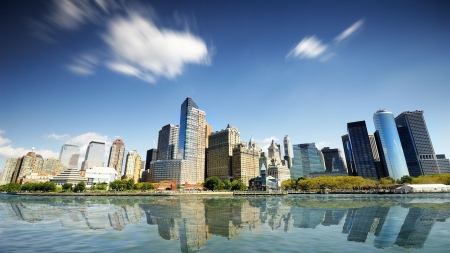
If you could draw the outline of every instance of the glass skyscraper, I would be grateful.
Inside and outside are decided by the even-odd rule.
[[[348,173],[349,176],[355,176],[357,175],[355,165],[351,148],[350,140],[349,139],[348,134],[341,136],[342,139],[345,157],[346,159],[346,161]]]
[[[176,125],[169,124],[165,126],[159,131],[158,141],[158,145],[157,150],[158,148],[158,160],[167,160],[176,159],[178,152],[179,131],[179,127],[180,126]]]
[[[325,170],[324,160],[322,152],[316,148],[315,143],[307,143],[303,144],[293,144],[293,156],[291,170],[291,178],[297,178],[307,176],[312,172],[324,172]]]
[[[350,148],[351,153],[351,157],[354,161],[354,167],[352,173],[366,178],[378,178],[378,174],[369,138],[365,121],[360,121],[354,122],[347,123],[348,139],[346,155]],[[349,167],[349,174],[350,172],[350,165]]]
[[[95,166],[101,167],[105,166],[104,165],[105,143],[103,142],[91,141],[87,149],[85,157],[85,160],[82,165],[82,169],[85,170],[89,168],[91,168]]]
[[[62,146],[59,157],[60,162],[67,168],[78,168],[78,162],[80,154],[80,150],[78,146],[73,144],[67,143]]]
[[[399,179],[405,175],[409,175],[408,169],[406,163],[404,156],[402,147],[397,130],[393,114],[386,110],[378,110],[373,117],[374,122],[376,131],[377,131],[375,137],[380,139],[378,142],[382,145],[377,145],[379,154],[386,172],[391,177],[395,179]]]
[[[323,155],[325,164],[325,169],[330,172],[334,171],[338,171],[342,173],[347,173],[347,169],[345,165],[339,149],[331,149],[328,147],[324,147],[321,151]]]
[[[397,116],[395,120],[402,147],[403,149],[406,162],[410,175],[415,177],[428,174],[436,174],[440,173],[436,158],[435,153],[427,128],[422,111],[416,111],[406,111]]]

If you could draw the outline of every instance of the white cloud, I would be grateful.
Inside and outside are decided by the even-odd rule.
[[[182,73],[184,65],[190,63],[209,65],[210,59],[207,47],[203,40],[187,31],[179,31],[167,29],[161,29],[157,27],[152,20],[145,18],[136,12],[130,11],[128,17],[119,17],[108,22],[107,31],[102,37],[113,54],[113,60],[107,63],[107,67],[114,71],[124,74],[134,76],[149,82],[155,82],[155,77],[162,76],[169,78],[174,78]]]
[[[70,137],[69,136],[68,134],[59,135],[52,133],[53,134],[45,135],[44,136],[45,138],[50,139],[60,140],[64,140]]]
[[[93,132],[89,132],[74,137],[69,139],[69,143],[70,142],[79,146],[80,148],[80,152],[79,163],[80,163],[84,160],[86,152],[88,146],[91,141],[105,142],[105,157],[109,155],[109,150],[112,144],[107,135],[103,135]]]
[[[6,132],[4,130],[0,129],[0,134],[4,134]]]
[[[330,146],[330,142],[325,141],[321,141],[316,143],[315,144],[317,149],[319,149],[319,150],[323,148],[324,147],[328,147]]]
[[[307,58],[312,59],[317,57],[324,53],[328,46],[324,44],[314,36],[310,36],[312,37],[306,37],[301,41],[300,41],[294,49],[292,49],[286,57]]]
[[[12,147],[11,145],[6,145],[8,146],[0,146],[0,156],[6,158],[15,158],[20,157],[25,155],[32,150],[30,149],[26,149],[21,147],[17,148]],[[58,158],[60,154],[47,149],[39,149],[34,151],[37,154],[41,154],[44,159],[49,158]]]
[[[364,20],[362,19],[356,22],[351,26],[344,31],[338,36],[334,39],[337,43],[343,40],[352,34],[356,31],[361,28],[364,22]]]
[[[266,138],[260,142],[265,143],[270,143],[273,141],[271,140],[277,141],[280,139],[275,136],[271,136],[271,137]]]
[[[4,139],[1,135],[0,137],[0,146],[7,144],[11,142],[9,139],[5,138]]]
[[[72,62],[72,63],[66,66],[68,70],[76,74],[85,75],[92,75],[96,72],[94,70],[96,66],[100,62],[98,58],[92,54],[88,54],[84,53],[86,54],[82,54],[78,57],[75,57]]]

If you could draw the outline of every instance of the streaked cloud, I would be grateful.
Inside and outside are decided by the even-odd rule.
[[[362,27],[364,23],[363,18],[352,25],[341,33],[329,44],[324,43],[315,36],[304,37],[287,55],[286,58],[309,59],[314,59],[318,58],[322,62],[327,61],[335,56],[336,45],[342,41],[346,39],[353,34]]]
[[[325,52],[328,46],[328,45],[324,44],[314,36],[310,36],[312,37],[306,37],[301,41],[299,42],[295,48],[290,51],[286,58],[293,57],[303,59],[301,58],[306,58],[313,59],[319,56]]]
[[[75,31],[84,25],[90,25],[98,28],[99,34],[105,44],[100,48],[90,50],[100,51],[97,56],[84,54],[74,57],[70,63],[66,64],[66,69],[73,73],[86,76],[94,75],[97,67],[103,66],[119,74],[135,77],[149,83],[155,83],[159,77],[173,79],[182,74],[186,65],[191,64],[209,65],[211,61],[212,49],[209,49],[203,39],[193,34],[188,27],[187,22],[183,22],[180,14],[175,15],[174,19],[178,25],[184,25],[182,30],[157,26],[152,19],[157,19],[156,14],[151,7],[128,2],[116,1],[58,0],[53,1],[49,13],[40,20],[33,20],[29,22],[34,34],[39,38],[48,42],[54,42],[58,30]]]
[[[190,63],[206,65],[210,64],[210,59],[207,46],[203,40],[187,31],[178,31],[169,29],[159,28],[149,19],[145,18],[136,12],[130,12],[128,17],[122,17],[109,21],[107,28],[107,32],[102,37],[113,54],[113,60],[107,64],[110,69],[122,74],[134,76],[148,82],[154,82],[156,77],[161,76],[172,79],[181,74],[182,74],[184,65]]]
[[[44,134],[44,138],[51,139],[60,140],[64,140],[69,138],[69,135],[65,134],[61,135],[59,135],[52,133],[53,134],[45,135]]]
[[[345,39],[362,27],[363,23],[364,25],[364,20],[362,19],[356,22],[351,26],[344,31],[338,36],[334,39],[337,43]]]

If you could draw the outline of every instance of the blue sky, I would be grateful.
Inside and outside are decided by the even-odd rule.
[[[45,158],[58,157],[61,146],[69,141],[81,146],[83,159],[86,146],[91,141],[104,141],[109,145],[118,137],[122,138],[128,150],[137,150],[144,160],[146,150],[155,147],[160,128],[167,124],[179,124],[180,105],[188,95],[206,112],[208,121],[215,131],[234,124],[240,132],[242,140],[248,140],[252,135],[261,146],[267,146],[272,138],[279,143],[288,134],[293,144],[315,142],[320,147],[342,148],[341,135],[345,134],[347,122],[366,120],[369,132],[374,132],[373,113],[384,108],[397,115],[404,111],[423,110],[436,153],[450,155],[450,49],[450,3],[446,1],[144,1],[119,2],[109,1],[0,1],[0,161],[1,170],[7,158],[22,156],[33,147]]]

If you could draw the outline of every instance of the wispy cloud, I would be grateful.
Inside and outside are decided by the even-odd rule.
[[[61,140],[65,140],[69,138],[69,135],[68,134],[58,135],[53,133],[51,134],[42,136],[45,138],[50,139]]]
[[[312,59],[317,57],[324,53],[328,46],[324,44],[314,36],[310,36],[312,37],[306,37],[301,41],[300,41],[294,49],[292,49],[286,57],[289,58],[289,57],[293,57],[302,59],[303,58],[307,58]]]
[[[304,37],[287,55],[286,58],[309,59],[313,59],[318,58],[320,62],[324,62],[330,59],[336,55],[335,51],[336,47],[335,46],[353,34],[362,27],[364,23],[363,18],[352,25],[341,33],[329,44],[324,43],[315,36]]]
[[[337,43],[340,42],[348,37],[359,29],[361,28],[364,23],[364,20],[362,19],[356,22],[351,26],[344,31],[338,36],[334,39]]]
[[[84,25],[92,25],[99,28],[99,34],[104,43],[103,47],[99,49],[101,57],[91,55],[81,54],[73,59],[66,67],[72,73],[86,76],[95,74],[96,67],[103,66],[117,73],[135,77],[150,83],[155,83],[159,77],[173,79],[182,74],[186,65],[191,64],[209,65],[211,61],[212,49],[208,49],[207,45],[202,39],[191,32],[186,22],[182,22],[179,13],[174,19],[180,25],[185,25],[182,31],[158,26],[153,22],[157,17],[151,7],[147,7],[134,5],[130,6],[128,2],[99,0],[91,1],[58,0],[53,2],[52,7],[48,14],[40,20],[31,20],[30,25],[34,30],[34,34],[46,41],[52,42],[58,30],[74,31]]]

